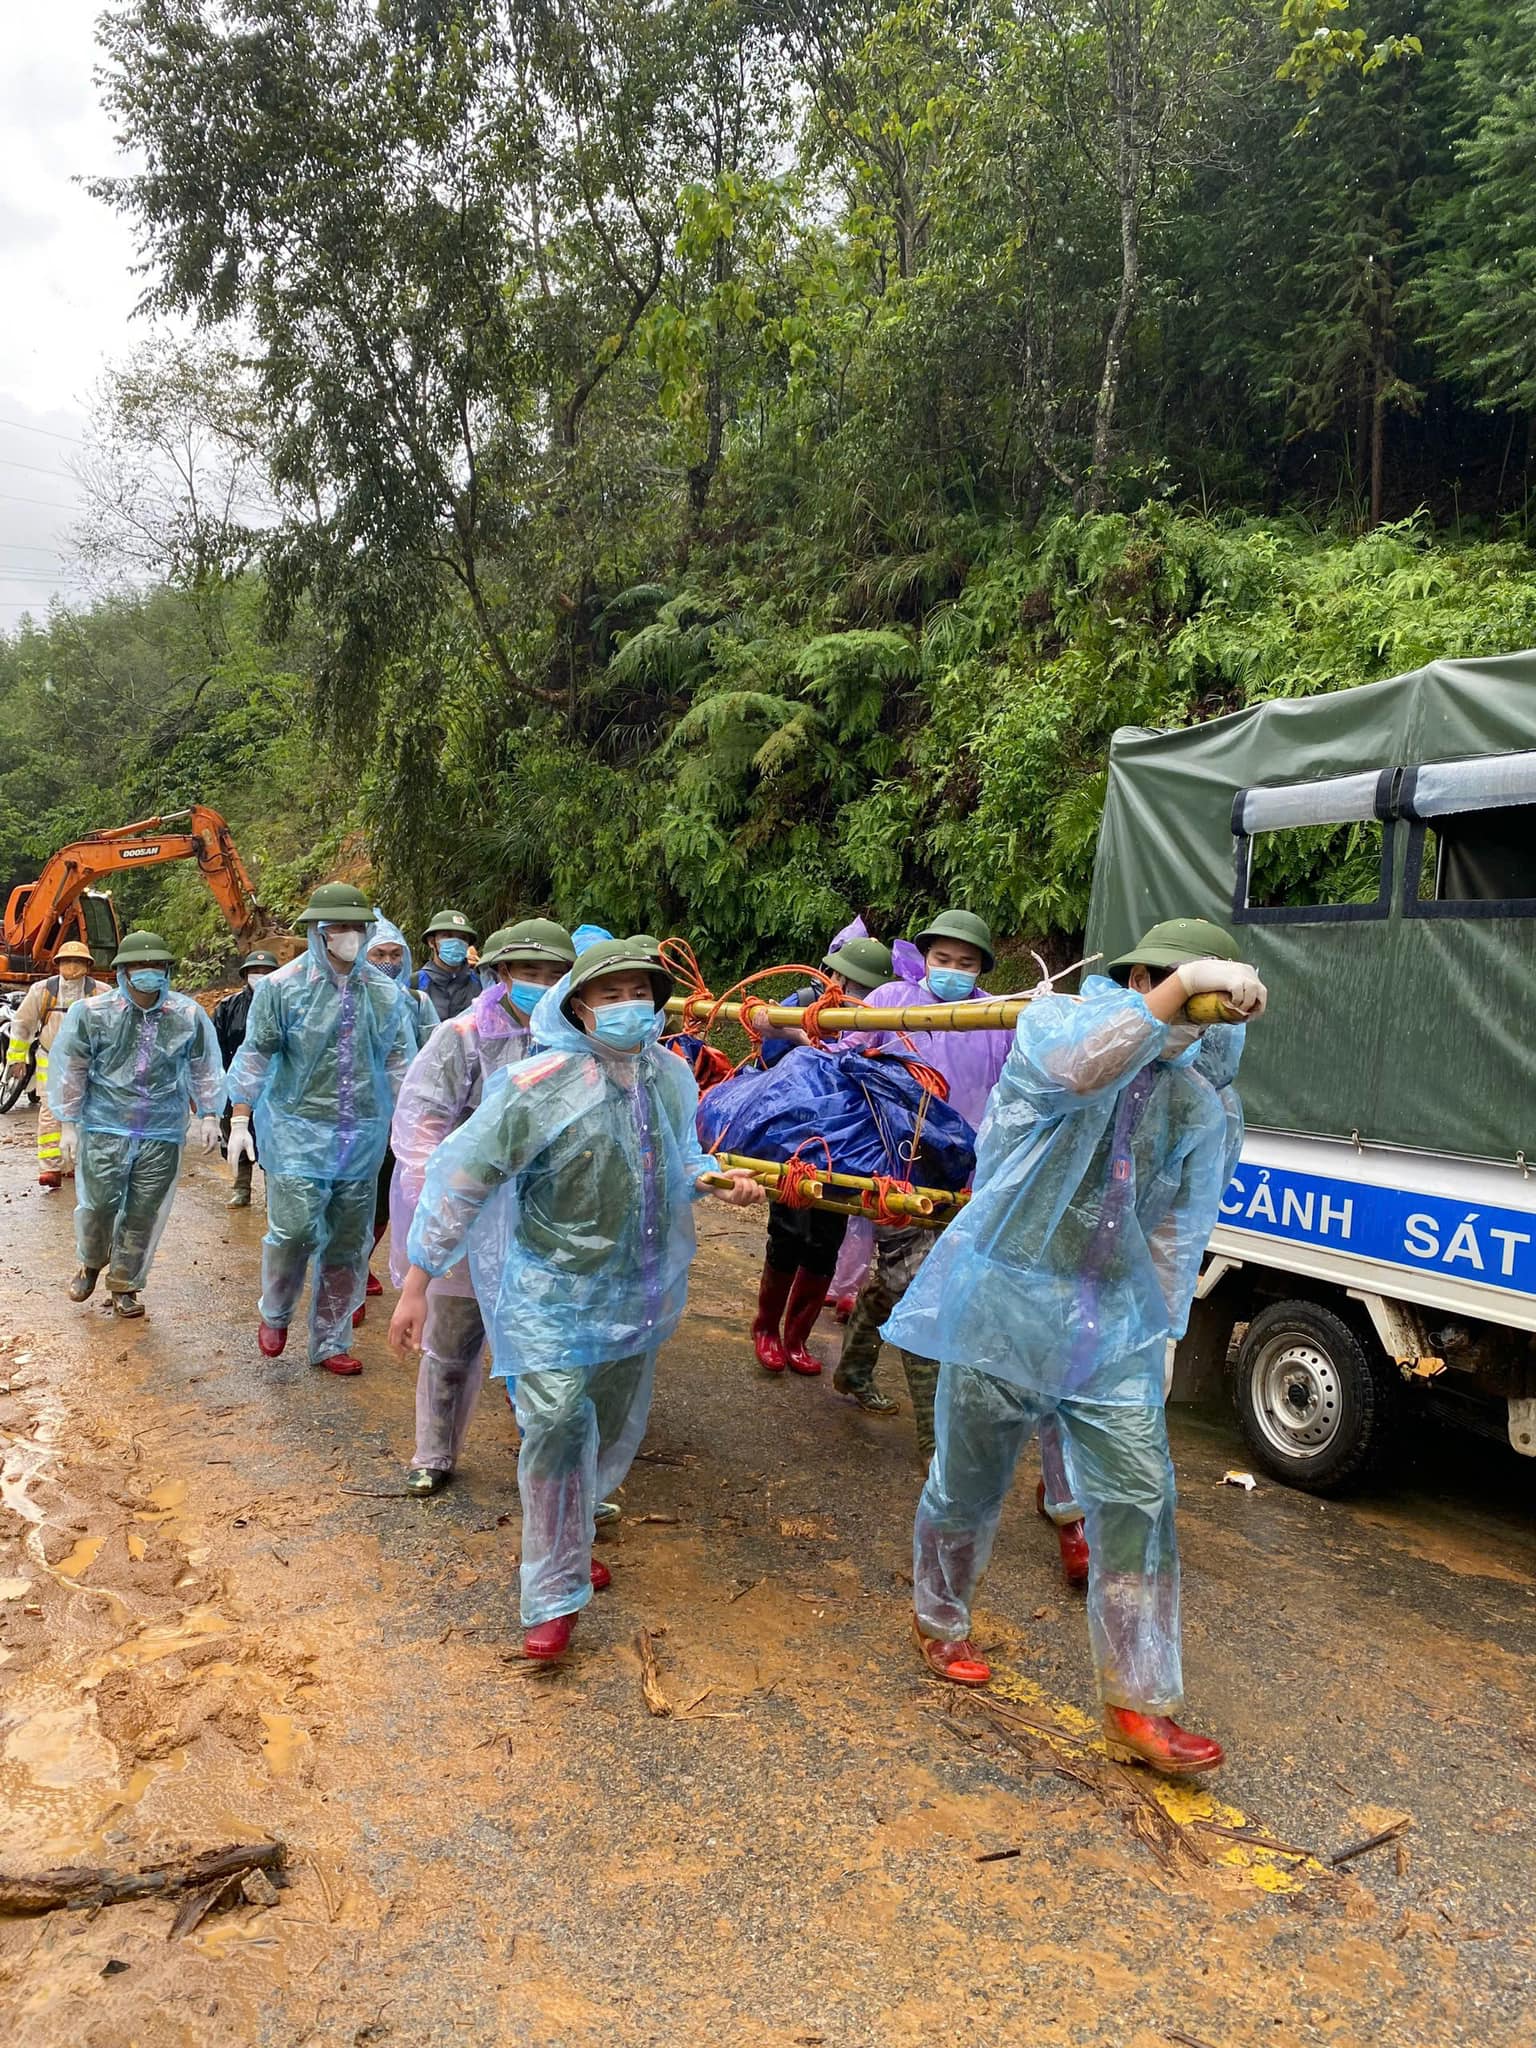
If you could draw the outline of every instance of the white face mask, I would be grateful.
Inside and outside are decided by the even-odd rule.
[[[361,930],[353,928],[328,929],[323,935],[327,950],[336,960],[349,964],[356,960],[361,949],[363,936]]]

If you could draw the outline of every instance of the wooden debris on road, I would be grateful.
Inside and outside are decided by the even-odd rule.
[[[1021,1758],[1027,1772],[1060,1776],[1085,1787],[1170,1873],[1185,1878],[1210,1867],[1212,1855],[1201,1837],[1173,1818],[1137,1781],[1134,1774],[1061,1732],[1042,1729],[1017,1712],[983,1696],[960,1696],[949,1706],[949,1716],[977,1725],[980,1720]]]
[[[1283,1842],[1245,1827],[1235,1827],[1217,1821],[1198,1818],[1189,1823],[1194,1827],[1244,1845],[1300,1859],[1315,1861],[1320,1860],[1316,1851]]]
[[[1365,1839],[1349,1845],[1333,1853],[1328,1859],[1331,1866],[1337,1868],[1361,1856],[1394,1842],[1413,1825],[1412,1817],[1405,1815],[1385,1829]]]
[[[641,1628],[634,1637],[634,1647],[640,1661],[642,1694],[647,1708],[651,1715],[660,1718],[672,1717],[673,1707],[661,1687],[654,1645],[654,1635],[649,1629]]]
[[[88,1866],[67,1866],[28,1875],[0,1875],[0,1915],[40,1914],[64,1908],[93,1908],[141,1898],[211,1891],[217,1896],[232,1879],[237,1883],[248,1871],[280,1871],[286,1860],[286,1845],[280,1840],[234,1844],[128,1872]],[[211,1910],[212,1898],[202,1911]]]

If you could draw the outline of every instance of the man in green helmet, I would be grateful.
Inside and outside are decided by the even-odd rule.
[[[1087,1520],[1089,1625],[1110,1753],[1184,1776],[1220,1765],[1221,1745],[1183,1728],[1175,1490],[1163,1409],[1166,1346],[1183,1333],[1202,1257],[1242,1140],[1242,1115],[1233,1087],[1246,1025],[1263,1015],[1266,990],[1223,929],[1192,917],[1160,923],[1075,996],[1038,997],[1023,1014],[979,1144],[973,1199],[947,1230],[884,1331],[891,1340],[942,1360],[936,1410],[937,1442],[914,1528],[914,1619],[921,1655],[931,1671],[958,1684],[986,1684],[991,1672],[970,1641],[972,1607],[1022,1448],[1047,1417],[1059,1423]],[[1214,995],[1223,1021],[1209,1026],[1190,1003]]]
[[[911,944],[900,942],[893,950],[896,977],[868,996],[871,1007],[892,1008],[987,999],[978,979],[995,965],[992,936],[985,920],[965,909],[945,909],[925,924]],[[874,1261],[847,1328],[833,1389],[870,1413],[894,1413],[897,1403],[879,1391],[874,1378],[881,1350],[880,1330],[935,1245],[936,1231],[899,1225],[876,1228]],[[861,1034],[853,1041],[872,1046],[905,1045],[945,1080],[948,1105],[978,1130],[1012,1042],[1008,1031]],[[912,1406],[918,1459],[925,1467],[933,1449],[933,1406],[938,1377],[937,1361],[906,1349],[901,1357]]]
[[[849,1220],[845,1215],[817,1207],[793,1208],[774,1202],[769,1209],[766,1253],[751,1332],[756,1358],[765,1372],[813,1376],[821,1374],[822,1363],[809,1349],[809,1338],[830,1290]],[[866,1002],[874,990],[888,982],[892,971],[892,949],[865,933],[862,920],[833,941],[821,964],[831,987],[844,991],[852,1002]],[[764,1067],[771,1068],[794,1046],[810,1043],[803,1032],[789,1028],[763,1040],[759,1056]],[[809,986],[786,998],[786,1006],[805,1007],[822,992]]]
[[[436,912],[425,929],[431,955],[419,978],[418,987],[427,995],[439,1019],[445,1021],[466,1011],[481,992],[479,977],[468,956],[477,935],[466,915],[455,909],[443,909]]]
[[[71,1006],[53,1047],[48,1086],[50,1104],[60,1122],[63,1165],[77,1169],[76,1235],[80,1266],[68,1289],[72,1300],[88,1299],[104,1266],[114,1310],[124,1318],[143,1316],[141,1293],[174,1197],[192,1101],[201,1117],[201,1147],[211,1152],[219,1143],[218,1110],[223,1097],[224,1075],[212,1022],[196,1002],[168,986],[174,955],[159,934],[141,929],[127,934],[113,960],[118,986]]]
[[[621,1483],[644,1435],[658,1351],[682,1318],[695,1242],[691,1205],[722,1178],[721,1197],[745,1205],[763,1199],[750,1175],[717,1176],[696,1135],[697,1087],[687,1063],[658,1045],[673,981],[648,937],[594,942],[534,1010],[535,1054],[505,1071],[474,1113],[432,1152],[407,1244],[410,1261],[390,1332],[398,1349],[420,1349],[428,1316],[430,1282],[452,1270],[468,1249],[477,1290],[491,1324],[493,1376],[511,1379],[521,1438],[517,1484],[522,1505],[521,1602],[524,1656],[549,1661],[565,1654],[579,1613],[611,1575],[591,1554],[597,1502]]]
[[[534,917],[492,932],[481,951],[480,972],[494,978],[469,1010],[440,1025],[413,1061],[397,1102],[392,1129],[394,1168],[390,1192],[391,1277],[399,1287],[408,1273],[407,1242],[433,1150],[477,1110],[490,1077],[524,1058],[532,1048],[531,1018],[541,999],[576,962],[571,934],[552,920]],[[466,1259],[430,1283],[416,1392],[416,1443],[405,1481],[408,1492],[426,1497],[447,1483],[455,1469],[480,1391],[486,1325]]]
[[[258,1340],[263,1355],[273,1359],[285,1350],[290,1321],[312,1267],[309,1362],[337,1375],[356,1375],[363,1366],[347,1349],[354,1312],[362,1306],[376,1201],[376,1183],[395,1099],[417,1042],[407,992],[364,957],[376,925],[372,903],[353,884],[333,882],[317,887],[298,921],[307,928],[307,950],[261,983],[253,999],[244,1040],[227,1080],[232,1113],[229,1158],[235,1169],[250,1152],[253,1110],[267,1186],[268,1229],[264,1238]]]
[[[226,1073],[243,1043],[251,1003],[257,986],[269,974],[277,970],[279,963],[275,955],[267,949],[255,949],[243,959],[239,967],[240,986],[215,1006],[212,1017]],[[252,1169],[257,1160],[243,1152],[236,1165],[235,1180],[227,1205],[232,1208],[250,1207],[252,1191]],[[226,1104],[221,1120],[221,1130],[226,1146],[230,1133],[230,1112]]]

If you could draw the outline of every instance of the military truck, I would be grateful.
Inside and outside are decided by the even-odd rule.
[[[1089,949],[1114,958],[1156,919],[1195,912],[1235,930],[1271,990],[1269,1013],[1249,1035],[1240,1080],[1248,1133],[1205,1263],[1190,1328],[1176,1358],[1173,1399],[1204,1397],[1223,1372],[1252,1459],[1277,1480],[1322,1494],[1356,1483],[1379,1460],[1414,1406],[1497,1436],[1536,1458],[1536,650],[1487,660],[1436,661],[1415,672],[1346,691],[1271,700],[1185,730],[1121,730],[1113,740],[1089,924]]]

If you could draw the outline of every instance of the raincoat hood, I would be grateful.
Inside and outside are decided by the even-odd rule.
[[[534,1052],[496,1075],[477,1111],[431,1152],[409,1235],[409,1260],[433,1276],[445,1275],[468,1250],[476,1295],[485,1307],[496,1377],[557,1367],[584,1367],[652,1351],[671,1334],[681,1316],[695,1243],[691,1211],[708,1163],[695,1130],[698,1088],[686,1063],[656,1046],[620,1056],[593,1042],[563,1015],[569,976],[544,993],[532,1016]]]
[[[356,960],[347,966],[336,963],[327,950],[320,920],[311,920],[306,926],[306,947],[309,958],[320,968],[340,981],[356,977],[362,969],[370,964],[366,960],[367,951],[377,935],[379,923],[376,918],[365,925],[354,927],[363,935]],[[375,967],[374,972],[383,972]]]
[[[530,1019],[531,1036],[541,1049],[594,1056],[608,1066],[629,1070],[648,1055],[663,1056],[656,1047],[620,1051],[604,1045],[581,1029],[566,1013],[564,1006],[570,993],[571,973],[567,973],[542,996]]]
[[[369,963],[404,987],[410,987],[413,980],[413,961],[409,944],[402,930],[376,909],[374,924],[369,927],[362,953],[376,945],[397,945],[403,949],[403,966],[398,970],[383,968],[377,963]]]

